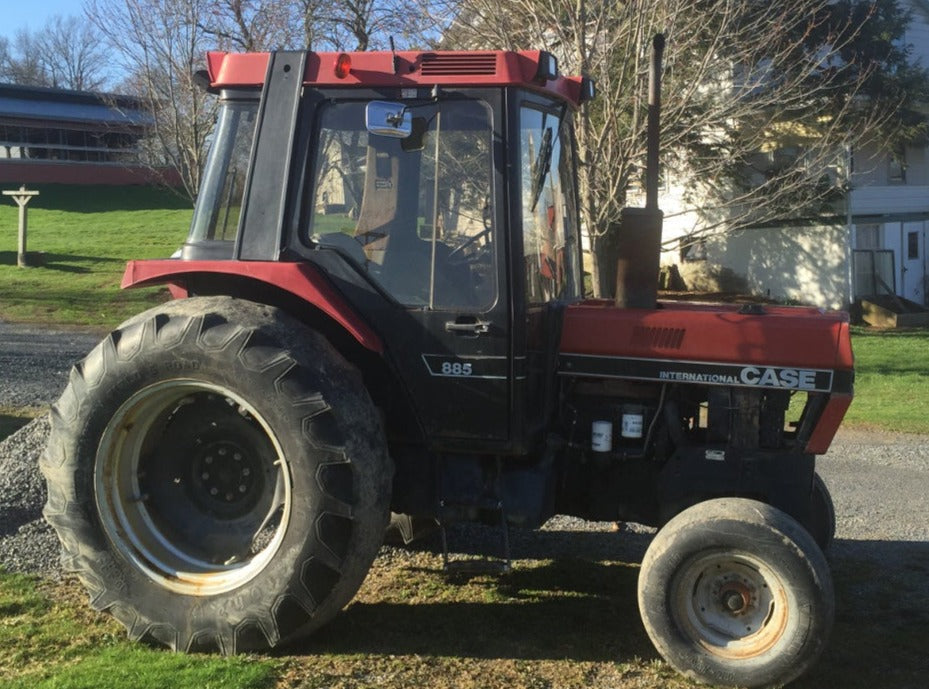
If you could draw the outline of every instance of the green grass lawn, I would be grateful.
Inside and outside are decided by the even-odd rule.
[[[129,643],[121,626],[112,619],[90,609],[76,585],[64,585],[42,582],[32,577],[0,573],[0,685],[5,689],[165,689],[260,689],[273,686],[278,673],[276,663],[244,657],[229,659],[172,654]]]
[[[167,257],[185,240],[192,212],[190,204],[171,192],[142,187],[72,187],[60,185],[37,185],[41,194],[29,203],[27,250],[40,255],[35,267],[17,267],[17,242],[18,210],[10,201],[0,205],[0,319],[24,322],[42,322],[110,328],[128,317],[164,299],[164,288],[121,291],[119,285],[127,259]]]
[[[887,430],[929,434],[929,415],[925,412],[929,399],[929,330],[883,331],[865,328],[853,328],[853,346],[856,365],[855,398],[845,420],[846,424]]]

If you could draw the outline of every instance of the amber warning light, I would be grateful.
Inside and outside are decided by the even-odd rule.
[[[351,70],[351,56],[345,53],[340,53],[336,60],[334,73],[337,78],[342,79],[346,78],[349,74]]]

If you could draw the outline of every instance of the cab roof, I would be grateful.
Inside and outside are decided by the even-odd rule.
[[[440,86],[472,87],[489,86],[520,86],[556,97],[576,107],[590,96],[589,80],[579,77],[565,77],[557,74],[554,58],[549,52],[535,51],[451,51],[307,52],[304,85],[349,88],[382,87],[410,88]],[[261,87],[265,81],[270,53],[238,53],[210,52],[207,56],[209,81],[214,89]]]

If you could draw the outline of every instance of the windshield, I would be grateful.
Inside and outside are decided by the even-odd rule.
[[[338,249],[400,303],[414,307],[484,310],[492,306],[496,296],[494,235],[492,231],[493,175],[491,110],[484,102],[472,100],[451,100],[438,103],[415,104],[411,107],[413,135],[404,139],[369,134],[365,126],[365,102],[331,102],[322,106],[319,145],[315,163],[313,205],[308,231],[313,242]]]

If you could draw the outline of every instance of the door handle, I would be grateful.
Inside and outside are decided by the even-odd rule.
[[[451,332],[477,336],[489,332],[491,323],[472,316],[467,317],[460,317],[454,321],[449,321],[445,323],[445,328],[447,332]]]

